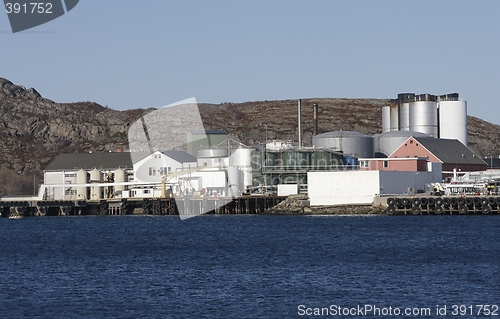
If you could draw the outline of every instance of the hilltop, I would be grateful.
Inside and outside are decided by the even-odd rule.
[[[155,109],[140,109],[121,111],[110,109],[93,102],[58,103],[44,97],[35,89],[14,84],[6,79],[0,78],[0,153],[0,194],[33,193],[33,178],[40,182],[43,169],[60,153],[113,151],[118,148],[127,149],[127,129],[140,115]],[[280,101],[262,101],[239,103],[199,104],[199,110],[206,129],[224,129],[244,143],[250,145],[264,143],[266,127],[269,139],[297,140],[297,100],[284,100]],[[381,107],[389,101],[385,99],[362,99],[318,98],[316,99],[303,99],[302,124],[304,145],[310,145],[313,127],[312,120],[312,103],[319,103],[319,133],[337,130],[352,130],[371,135],[381,133]],[[485,156],[500,148],[500,127],[469,115],[468,119],[469,147],[480,156]]]

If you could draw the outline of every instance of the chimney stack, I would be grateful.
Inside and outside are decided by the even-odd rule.
[[[318,105],[319,104],[315,103],[313,105],[313,135],[318,135]]]
[[[298,143],[299,147],[302,147],[302,140],[301,123],[301,108],[302,106],[301,99],[299,99],[298,104]]]

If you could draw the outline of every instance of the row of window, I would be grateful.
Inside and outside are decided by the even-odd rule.
[[[158,170],[154,167],[149,167],[149,176],[156,176],[157,172],[159,176],[171,173],[172,169],[171,167],[162,167],[158,168]]]

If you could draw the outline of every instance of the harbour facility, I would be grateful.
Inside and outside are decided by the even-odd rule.
[[[205,213],[222,209],[238,198],[235,212],[254,213],[261,212],[291,195],[302,193],[308,195],[311,206],[333,205],[372,204],[381,196],[405,195],[412,196],[426,192],[435,184],[449,179],[456,183],[468,173],[486,171],[487,163],[467,148],[467,102],[459,99],[456,93],[439,96],[424,94],[403,93],[382,109],[382,135],[370,136],[362,133],[343,130],[319,134],[318,104],[313,104],[314,134],[309,148],[302,145],[301,123],[302,101],[298,100],[298,142],[277,140],[268,141],[264,144],[250,147],[232,140],[222,130],[192,131],[187,135],[187,151],[160,150],[133,154],[125,152],[82,154],[61,154],[44,171],[44,182],[40,187],[39,194],[31,198],[2,198],[0,202],[4,217],[14,211],[30,214],[82,214],[91,211],[95,213],[130,214],[137,209],[160,214],[180,212],[172,202],[184,200],[191,203],[199,201],[197,208],[189,207],[188,211],[197,209]],[[199,141],[198,134],[206,135],[204,144]],[[210,200],[220,202],[216,204],[207,204]]]

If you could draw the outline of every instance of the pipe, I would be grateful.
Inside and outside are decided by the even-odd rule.
[[[298,104],[298,143],[299,147],[302,147],[302,142],[301,121],[301,108],[302,106],[301,99],[299,99]]]
[[[318,135],[318,105],[319,104],[315,103],[313,105],[313,127],[314,125],[313,131],[313,135]]]

